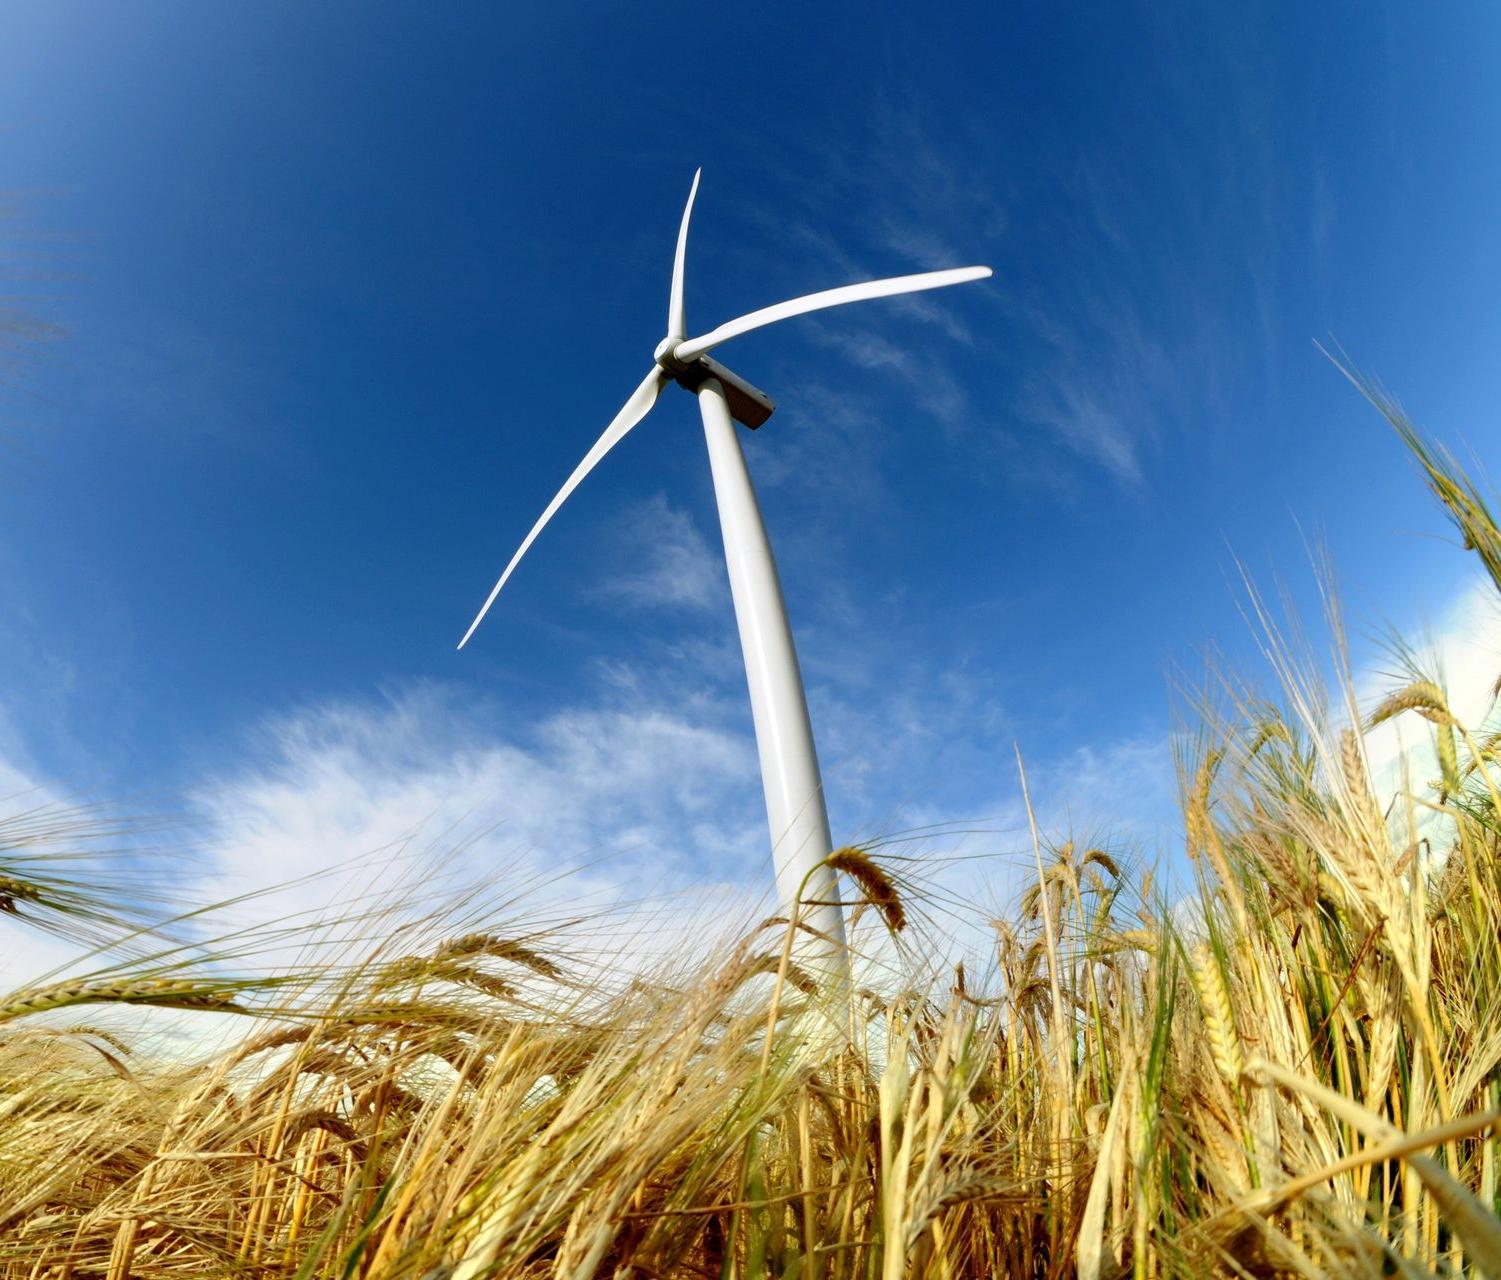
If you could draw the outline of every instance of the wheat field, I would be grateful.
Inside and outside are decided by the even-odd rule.
[[[463,934],[365,921],[363,950],[275,969],[250,963],[262,938],[179,939],[186,916],[159,922],[122,886],[94,881],[52,852],[75,814],[14,819],[0,833],[0,908],[22,923],[108,947],[109,967],[0,996],[0,1278],[403,1277],[862,1278],[1501,1275],[1496,1126],[1501,1119],[1501,731],[1459,721],[1437,676],[1417,665],[1373,706],[1358,706],[1347,670],[1321,682],[1276,655],[1266,690],[1227,686],[1220,708],[1182,739],[1182,838],[1191,876],[1157,882],[1141,858],[1039,835],[1015,910],[991,922],[988,966],[938,964],[955,906],[938,903],[915,865],[878,846],[840,850],[832,859],[856,905],[854,981],[828,976],[797,920],[768,919],[692,962],[620,975],[542,930],[478,920]],[[1501,592],[1501,533],[1476,488],[1373,387],[1361,384],[1398,430],[1492,584]],[[98,1016],[133,1004],[237,1021],[234,1041],[199,1055],[153,1052]],[[1401,722],[1422,775],[1393,794],[1372,782],[1369,734]]]

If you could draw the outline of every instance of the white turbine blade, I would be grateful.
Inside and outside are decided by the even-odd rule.
[[[461,650],[472,636],[523,556],[558,509],[602,458],[649,412],[669,378],[660,368],[653,368],[577,467],[534,525],[508,564],[457,647]]]
[[[680,225],[676,248],[671,288],[667,336],[678,340],[686,337],[686,325],[684,303],[685,260],[690,220],[702,172],[700,167],[695,173]]]
[[[769,324],[799,315],[848,303],[945,287],[991,277],[990,267],[977,266],[930,272],[853,284],[807,295],[758,310],[730,321],[699,337],[689,339],[678,346],[673,353],[676,359],[688,363],[726,341]]]

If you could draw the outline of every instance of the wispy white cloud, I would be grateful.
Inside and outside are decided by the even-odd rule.
[[[724,901],[748,911],[756,906],[764,842],[753,746],[746,737],[661,706],[576,707],[510,733],[452,691],[423,686],[386,699],[326,704],[272,718],[184,798],[194,854],[177,872],[176,892],[196,902],[241,901],[202,927],[337,918],[380,897],[413,919],[461,886],[487,884],[490,900],[527,903],[551,920],[635,904],[634,942],[647,954],[660,953],[654,931],[680,927],[707,902]],[[83,951],[0,912],[0,989],[12,988],[79,956]],[[0,793],[32,808],[54,793],[15,767],[0,762]],[[295,950],[261,957],[264,962],[293,963]]]
[[[1032,393],[1020,408],[1026,417],[1048,429],[1064,447],[1078,457],[1098,464],[1119,481],[1132,487],[1143,480],[1139,453],[1141,433],[1139,422],[1122,412],[1121,402],[1112,398],[1095,378],[1074,379],[1056,374],[1050,381],[1034,383]]]
[[[424,686],[386,701],[317,707],[273,720],[260,731],[256,748],[239,766],[194,792],[193,803],[217,834],[215,867],[208,883],[218,897],[255,879],[275,882],[405,842],[464,843],[463,861],[473,871],[503,868],[522,877],[576,864],[588,883],[629,885],[637,891],[674,888],[701,874],[710,880],[740,866],[757,833],[756,812],[737,784],[755,770],[750,744],[732,733],[695,723],[660,706],[574,708],[551,716],[523,735],[504,733],[446,691]]]
[[[661,707],[580,708],[561,713],[519,738],[442,691],[428,687],[388,701],[314,708],[267,724],[250,758],[195,793],[194,807],[205,816],[215,854],[198,890],[216,900],[322,871],[330,874],[254,906],[264,914],[337,910],[440,852],[459,880],[492,879],[516,911],[524,906],[539,924],[591,912],[610,917],[613,937],[582,944],[595,952],[623,946],[632,965],[693,948],[713,924],[744,926],[771,907],[758,773],[750,735],[715,725],[718,706],[683,714]],[[1026,826],[1003,720],[961,674],[926,673],[864,711],[855,698],[819,696],[817,709],[828,782],[844,814],[866,813],[869,822],[835,834],[842,841],[934,828],[889,850],[933,896],[932,910],[958,926],[963,902],[1002,905],[1028,873]],[[1147,734],[1129,740],[1083,746],[1060,757],[1041,752],[1031,771],[1046,834],[1108,835],[1149,846],[1172,802],[1172,760],[1163,736]],[[962,801],[953,787],[925,797],[924,787],[950,768],[966,773],[974,789]],[[993,760],[988,775],[973,766],[987,752]]]
[[[1147,731],[1112,741],[1080,745],[1060,760],[1050,762],[1039,776],[1044,788],[1036,795],[1051,827],[1116,848],[1120,841],[1153,854],[1173,849],[1180,833],[1181,819],[1178,803],[1178,784],[1171,737],[1164,731]]]
[[[72,914],[40,905],[10,891],[0,892],[0,994],[94,955],[106,937],[122,938],[145,921],[174,911],[176,885],[168,879],[152,882],[148,868],[162,859],[157,841],[162,823],[133,818],[126,809],[72,792],[50,779],[32,759],[9,717],[0,711],[0,879],[8,872],[25,880],[33,872],[55,885],[72,881],[82,897],[90,899],[98,915]]]
[[[1422,633],[1411,654],[1423,673],[1440,681],[1455,717],[1473,733],[1492,720],[1495,709],[1495,688],[1501,673],[1501,606],[1492,583],[1479,578]],[[1378,794],[1387,797],[1401,796],[1406,786],[1419,795],[1439,772],[1431,724],[1415,715],[1400,715],[1368,732],[1365,741],[1368,765]],[[1367,712],[1386,696],[1409,683],[1414,673],[1395,669],[1391,662],[1360,674],[1355,685],[1358,703]]]
[[[1007,220],[1004,203],[993,184],[977,180],[964,161],[966,140],[930,132],[915,114],[879,95],[843,137],[821,135],[817,152],[800,153],[790,139],[771,152],[749,137],[745,144],[762,169],[777,176],[775,205],[744,202],[736,208],[743,225],[736,238],[737,252],[756,262],[755,279],[770,274],[766,299],[887,275],[992,262]],[[949,429],[961,428],[974,415],[962,382],[953,375],[954,346],[971,362],[978,342],[972,323],[976,301],[990,286],[969,285],[961,289],[892,298],[797,322],[798,331],[857,370],[880,370],[893,376],[916,408]],[[800,401],[814,383],[831,395],[835,384],[851,381],[836,362],[822,374],[804,365],[799,380]],[[865,424],[866,435],[874,434],[891,412],[885,408]]]
[[[13,989],[68,962],[80,953],[82,945],[39,930],[25,921],[23,905],[14,911],[0,912],[0,992]],[[49,809],[61,811],[66,808],[62,798],[26,770],[6,760],[0,760],[0,805],[9,813]]]
[[[490,881],[492,899],[528,904],[535,925],[593,912],[613,912],[612,942],[648,958],[663,955],[714,921],[752,921],[771,906],[759,777],[735,655],[711,646],[700,670],[674,657],[672,679],[658,679],[643,658],[640,678],[613,682],[598,696],[532,724],[508,722],[494,707],[469,703],[457,690],[424,685],[384,698],[325,703],[270,718],[186,794],[196,854],[177,888],[196,901],[239,899],[234,921],[333,918],[382,894],[416,916],[452,885]],[[962,818],[983,820],[990,837],[944,832],[925,838],[923,869],[940,886],[956,875],[971,886],[1006,873],[1003,861],[968,862],[969,855],[1009,853],[1016,836],[994,837],[997,813],[1015,825],[1015,797],[984,783],[963,797],[956,776],[981,777],[977,762],[997,748],[1005,717],[972,676],[887,662],[882,655],[841,663],[837,650],[853,651],[833,632],[808,645],[826,774],[845,824],[840,839],[857,838]],[[67,959],[67,944],[35,941],[11,921],[0,937],[7,960],[0,982],[12,986]],[[16,771],[11,787],[35,785]]]
[[[915,347],[899,345],[875,330],[855,324],[830,322],[811,322],[808,327],[811,339],[820,346],[839,355],[860,370],[880,370],[902,381],[913,402],[932,419],[947,429],[963,425],[969,415],[968,399],[958,382],[944,366],[931,358],[931,354]]]
[[[704,609],[725,607],[729,601],[722,558],[688,512],[670,504],[661,492],[631,508],[608,530],[612,547],[610,575],[599,590],[638,607]]]

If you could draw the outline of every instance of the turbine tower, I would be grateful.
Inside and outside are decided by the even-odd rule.
[[[785,319],[847,303],[938,288],[990,277],[990,267],[966,267],[870,281],[819,292],[756,310],[691,339],[687,334],[684,307],[684,275],[689,226],[702,170],[696,171],[679,228],[671,283],[667,332],[654,351],[654,365],[534,524],[491,591],[458,647],[466,645],[524,555],[563,503],[610,450],[645,417],[670,381],[696,393],[703,422],[751,703],[779,898],[788,915],[800,894],[799,921],[811,928],[827,950],[843,952],[843,918],[834,873],[824,864],[832,845],[819,769],[800,671],[776,566],[733,422],[757,430],[775,408],[768,396],[708,356],[708,352],[735,337]]]

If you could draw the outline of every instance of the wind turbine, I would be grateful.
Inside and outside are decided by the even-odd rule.
[[[797,657],[773,555],[733,422],[759,429],[775,409],[771,398],[707,355],[731,339],[781,320],[848,303],[945,287],[990,277],[991,269],[981,266],[927,272],[848,285],[807,295],[750,312],[696,337],[688,338],[684,307],[685,260],[690,221],[702,170],[696,171],[678,232],[670,294],[667,333],[655,350],[652,368],[534,524],[505,569],[457,647],[466,645],[529,548],[563,503],[610,450],[646,417],[664,388],[673,381],[698,395],[752,707],[779,897],[788,912],[801,895],[798,917],[838,952],[845,942],[836,878],[824,863],[832,846],[818,763]]]

